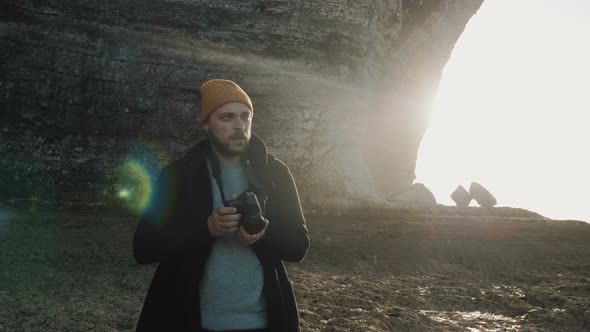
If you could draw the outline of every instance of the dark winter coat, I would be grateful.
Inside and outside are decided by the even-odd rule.
[[[140,263],[160,263],[148,291],[137,327],[137,331],[200,331],[200,311],[199,284],[215,238],[210,235],[206,221],[212,212],[213,201],[210,175],[206,163],[206,155],[211,153],[210,141],[204,140],[190,149],[186,156],[173,162],[164,168],[157,180],[149,207],[139,221],[133,241],[134,258]],[[299,331],[299,317],[293,291],[282,261],[299,262],[304,258],[309,247],[309,238],[296,186],[289,168],[282,162],[267,152],[264,143],[253,134],[245,160],[249,160],[247,172],[262,185],[258,194],[266,196],[265,217],[270,221],[264,237],[251,245],[263,266],[264,280],[263,292],[266,300],[270,331]]]

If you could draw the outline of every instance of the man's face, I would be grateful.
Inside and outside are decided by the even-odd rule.
[[[221,154],[229,157],[239,155],[246,150],[251,136],[251,124],[253,114],[245,104],[234,102],[225,104],[213,112],[209,117],[208,121],[203,127],[208,130],[211,141],[215,149]]]

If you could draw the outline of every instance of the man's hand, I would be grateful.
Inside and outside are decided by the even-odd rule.
[[[235,213],[237,212],[236,208],[230,207],[222,207],[214,210],[208,219],[208,228],[211,235],[216,237],[223,236],[230,233],[236,233],[238,230],[239,221],[242,215]]]
[[[266,223],[266,225],[262,231],[256,234],[251,235],[247,233],[243,227],[244,226],[240,226],[237,235],[238,240],[243,244],[246,245],[250,245],[254,243],[264,236],[266,229],[268,226],[268,220],[265,219]]]

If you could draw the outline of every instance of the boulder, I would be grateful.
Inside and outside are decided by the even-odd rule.
[[[409,207],[414,207],[435,206],[437,203],[436,199],[434,195],[424,184],[420,183],[413,183],[408,190],[395,197],[395,202],[401,205]]]
[[[492,207],[497,204],[497,200],[485,187],[480,184],[476,182],[472,182],[469,191],[471,195],[477,202],[481,207]]]
[[[472,197],[470,193],[461,185],[459,185],[451,195],[451,197],[455,203],[458,207],[467,207],[470,203],[472,199]]]

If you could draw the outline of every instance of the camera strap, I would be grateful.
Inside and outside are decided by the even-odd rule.
[[[213,151],[212,150],[209,156],[209,159],[211,167],[212,175],[219,189],[223,205],[227,207],[227,200],[226,200],[223,188],[223,184],[221,178],[221,169],[219,163],[219,161],[217,157]]]
[[[263,187],[256,177],[253,170],[249,160],[246,159],[246,155],[242,155],[242,167],[244,167],[245,172],[248,179],[248,191],[253,191],[260,193],[264,193],[258,198],[263,200],[260,203],[266,208],[266,197],[265,190],[262,189]],[[217,156],[213,150],[210,150],[208,158],[210,162],[212,175],[220,192],[221,198],[224,206],[228,206],[227,201],[224,193],[222,180],[221,179],[221,169],[219,160]]]

